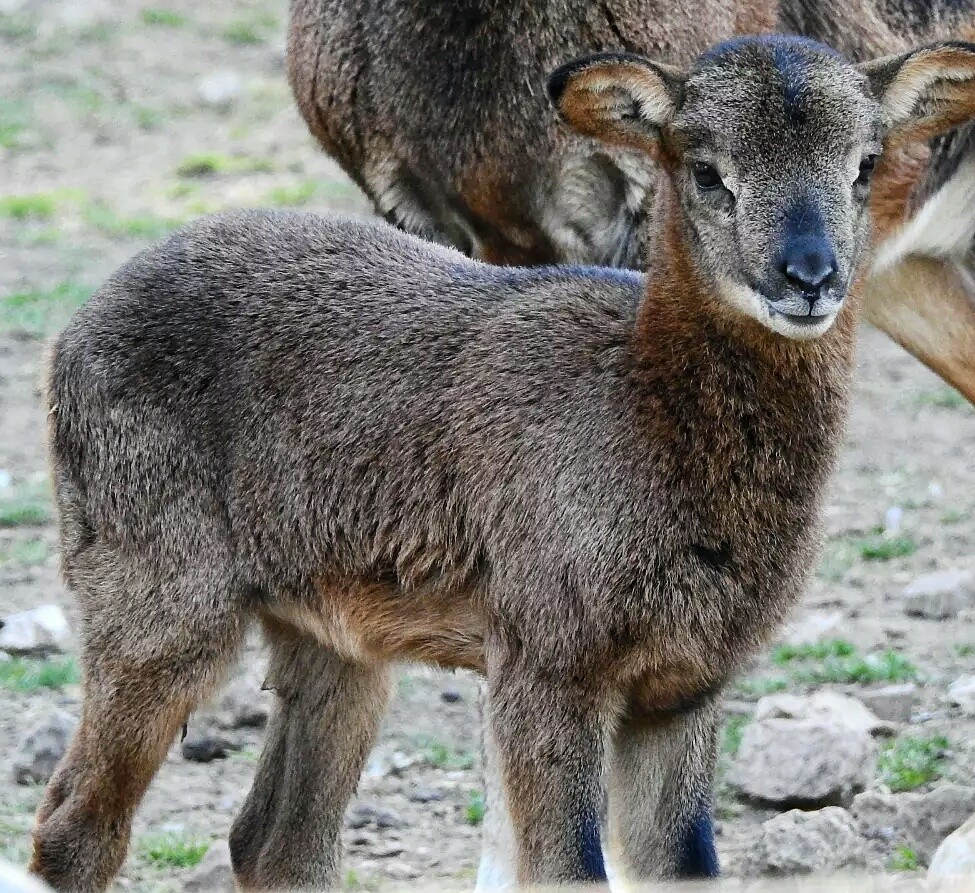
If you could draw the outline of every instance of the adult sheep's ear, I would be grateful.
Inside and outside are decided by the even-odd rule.
[[[949,131],[975,116],[975,44],[957,41],[936,43],[905,53],[886,57],[859,65],[859,69],[866,75],[874,94],[883,107],[890,136],[895,139],[927,139]]]
[[[577,59],[562,66],[552,73],[548,81],[548,92],[561,117],[578,132],[607,144],[636,149],[652,154],[656,153],[661,130],[674,116],[680,104],[685,75],[677,69],[655,63],[637,55],[621,53],[604,53]]]

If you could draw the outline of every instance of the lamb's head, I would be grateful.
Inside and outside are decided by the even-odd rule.
[[[569,62],[551,75],[548,90],[562,117],[578,131],[606,143],[645,151],[666,173],[672,186],[669,212],[677,216],[686,253],[724,309],[747,316],[783,336],[808,340],[830,329],[869,248],[869,198],[873,178],[884,176],[883,151],[896,140],[929,138],[975,116],[975,43],[942,43],[855,66],[826,46],[798,38],[776,36],[735,39],[707,51],[686,71],[627,54],[602,54]]]

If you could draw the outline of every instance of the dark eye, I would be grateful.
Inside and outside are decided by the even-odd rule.
[[[877,161],[877,155],[873,154],[865,156],[859,165],[859,173],[856,182],[857,185],[864,186],[868,185],[875,168]]]
[[[692,163],[692,174],[696,184],[701,190],[709,191],[723,186],[722,180],[716,169],[711,165],[704,162],[696,161]]]

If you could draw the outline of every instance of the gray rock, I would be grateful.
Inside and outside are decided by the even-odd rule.
[[[22,785],[45,783],[50,779],[58,763],[65,753],[78,723],[76,718],[62,709],[52,707],[45,710],[38,716],[18,745],[13,758],[13,778],[16,783]]]
[[[445,798],[443,792],[432,788],[418,787],[410,791],[408,795],[409,800],[416,803],[428,803],[441,801]]]
[[[212,843],[201,862],[187,875],[183,889],[188,893],[236,893],[236,888],[228,842],[220,840]]]
[[[386,841],[373,846],[370,853],[373,857],[386,859],[395,857],[400,855],[404,852],[404,847],[402,843],[395,841]]]
[[[115,13],[109,0],[62,0],[56,7],[56,18],[60,25],[72,29],[85,29],[101,24],[110,24],[115,22]]]
[[[967,570],[948,570],[922,576],[914,580],[904,591],[904,610],[908,615],[937,620],[956,618],[960,611],[975,605],[975,573]]]
[[[415,867],[401,860],[395,860],[384,866],[384,873],[389,877],[396,880],[408,880],[415,879],[421,876],[421,871]]]
[[[864,792],[854,799],[851,812],[865,835],[879,838],[911,847],[922,861],[927,863],[943,840],[962,825],[975,810],[975,788],[951,784],[943,784],[931,791],[922,793],[907,792],[894,794],[877,791]]]
[[[405,822],[398,814],[391,810],[366,803],[360,803],[351,807],[347,812],[345,822],[348,827],[354,829],[362,829],[372,825],[381,830],[385,830],[404,827]]]
[[[749,875],[767,875],[788,876],[818,872],[834,872],[864,865],[864,843],[850,814],[839,807],[829,807],[815,812],[791,811],[775,817],[763,824],[757,839],[742,864],[742,872]]]
[[[772,718],[825,721],[878,736],[890,735],[896,732],[896,726],[879,718],[858,699],[832,691],[820,691],[808,696],[789,694],[772,695],[760,699],[755,710],[755,719],[759,721]]]
[[[933,856],[928,873],[928,879],[945,879],[965,877],[975,879],[975,814],[944,840]]]
[[[225,758],[230,748],[229,743],[226,739],[208,732],[204,732],[188,735],[181,744],[181,751],[184,758],[189,761],[201,763],[208,763],[218,759]]]
[[[0,893],[50,893],[51,888],[35,877],[28,874],[19,868],[0,860]]]
[[[833,612],[813,612],[796,619],[785,629],[781,637],[782,643],[796,647],[815,644],[835,633],[843,623],[844,615],[842,611]]]
[[[959,707],[966,716],[975,716],[975,676],[963,676],[953,682],[948,690],[948,698],[952,705]]]
[[[196,86],[196,93],[201,104],[212,108],[225,109],[230,108],[241,96],[243,89],[242,79],[236,71],[224,69],[216,71],[199,80]]]
[[[62,652],[70,645],[71,635],[67,620],[61,608],[56,605],[43,605],[30,610],[10,615],[0,620],[0,650],[4,651],[16,656],[40,656]]]
[[[222,729],[261,728],[266,725],[273,706],[273,696],[271,692],[262,690],[260,681],[251,675],[237,677],[231,681],[221,694],[217,705],[216,722]]]
[[[918,696],[918,687],[913,683],[904,683],[871,690],[862,690],[856,695],[872,713],[882,720],[895,723],[906,723],[910,721]]]
[[[878,746],[866,730],[823,719],[800,720],[772,717],[750,723],[746,728],[728,780],[747,799],[779,808],[803,807],[810,808],[833,805],[848,805],[856,793],[864,789],[874,774]]]

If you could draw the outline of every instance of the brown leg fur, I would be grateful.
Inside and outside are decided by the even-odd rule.
[[[271,624],[266,630],[274,651],[268,681],[279,697],[277,712],[270,725],[255,782],[231,830],[230,841],[234,870],[240,887],[249,890],[320,890],[337,885],[340,853],[339,835],[346,806],[357,786],[365,759],[374,743],[390,692],[390,674],[385,664],[355,665],[313,640]]]
[[[614,866],[619,866],[628,880],[637,882],[649,879],[707,877],[708,849],[710,830],[710,808],[717,751],[719,716],[718,704],[708,704],[685,714],[655,722],[643,717],[625,717],[619,726],[614,739],[610,779],[609,839]]]
[[[531,675],[525,668],[500,666],[488,667],[488,721],[495,744],[517,849],[518,883],[525,885],[606,880],[598,836],[603,806],[603,740],[607,722],[605,706],[593,700],[584,685],[574,686],[557,674]]]
[[[196,704],[216,686],[242,639],[245,612],[240,603],[234,603],[228,581],[221,576],[219,560],[161,574],[157,567],[142,574],[132,556],[120,556],[97,544],[67,559],[72,564],[67,573],[84,612],[84,643],[85,695],[81,723],[69,750],[52,778],[38,812],[30,869],[58,890],[96,893],[106,887],[125,859],[133,814],[178,731]]]
[[[971,401],[975,402],[975,279],[970,271],[953,260],[914,256],[905,259],[892,268],[870,277],[867,282],[864,309],[866,318],[940,375]]]

